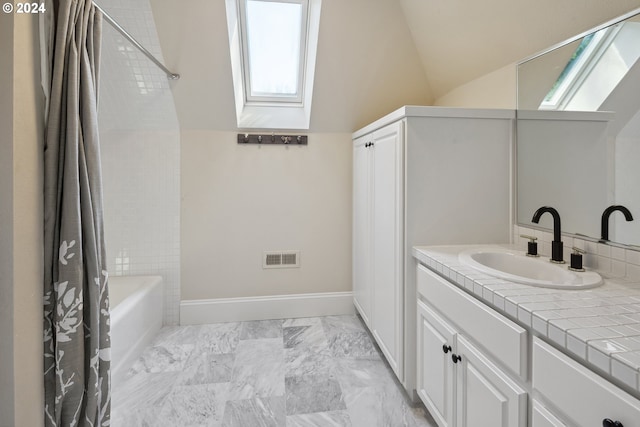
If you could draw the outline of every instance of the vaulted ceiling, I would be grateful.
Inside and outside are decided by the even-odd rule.
[[[430,93],[426,77],[398,0],[324,0],[322,6],[310,130],[316,132],[351,132],[393,110],[407,104],[429,104],[433,98]],[[181,74],[181,80],[171,83],[181,129],[236,130],[236,122],[225,6],[225,0],[150,0],[164,57],[168,66]]]
[[[639,0],[470,0],[399,0],[422,62],[432,94],[436,98],[465,83],[511,63],[518,61],[625,13],[640,7]]]
[[[311,122],[311,132],[351,132],[402,105],[414,104],[429,105],[461,85],[515,62],[602,23],[640,7],[640,0],[323,0]],[[182,80],[171,84],[182,129],[234,130],[236,126],[224,0],[150,0],[166,64],[182,75]]]

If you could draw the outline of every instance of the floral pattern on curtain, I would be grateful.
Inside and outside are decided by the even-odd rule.
[[[97,100],[102,16],[90,0],[54,0],[50,49],[47,64],[51,70],[45,145],[44,206],[45,210],[44,239],[44,376],[45,398],[44,417],[46,426],[110,426],[110,327],[105,248],[103,234],[102,185],[97,118]]]

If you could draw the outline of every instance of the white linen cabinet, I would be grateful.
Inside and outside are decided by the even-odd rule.
[[[354,302],[392,368],[397,375],[403,371],[402,348],[403,339],[402,332],[402,261],[402,228],[403,220],[401,207],[403,202],[402,184],[403,144],[401,139],[403,122],[397,121],[356,140],[354,146],[354,263],[353,267],[354,283]]]
[[[415,401],[416,375],[416,316],[415,261],[411,255],[411,247],[421,245],[476,243],[504,243],[510,240],[510,217],[512,134],[514,114],[511,110],[470,109],[405,106],[353,134],[353,282],[354,304],[398,378]]]

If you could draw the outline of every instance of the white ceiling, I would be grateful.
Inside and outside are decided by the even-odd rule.
[[[315,132],[352,132],[387,113],[406,104],[428,104],[432,101],[424,71],[402,11],[396,0],[324,0],[322,6],[310,131]],[[165,61],[170,68],[181,74],[181,80],[171,83],[181,128],[188,129],[236,130],[236,125],[232,78],[224,0],[150,0]]]
[[[424,0],[398,0],[401,4],[424,68],[433,95],[436,99],[457,87],[497,69],[520,60],[632,10],[640,7],[640,0]]]
[[[640,7],[640,0],[323,0],[311,124],[311,132],[351,132],[402,105],[418,104],[429,105],[453,89],[495,70],[514,63],[548,47],[620,15]],[[181,80],[172,84],[180,124],[183,129],[235,130],[236,126],[224,0],[150,0],[164,57],[168,66],[181,74]]]

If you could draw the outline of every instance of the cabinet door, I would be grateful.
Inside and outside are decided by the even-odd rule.
[[[488,359],[463,336],[457,335],[457,351],[461,359],[457,363],[457,408],[456,425],[467,427],[525,427],[527,422],[527,412],[526,408],[527,396],[525,391],[512,380],[497,366]]]
[[[456,331],[437,314],[422,302],[418,300],[417,307],[418,324],[417,329],[417,393],[437,423],[439,427],[453,427],[455,389],[454,374],[455,366],[450,356],[456,351],[455,338]]]
[[[397,376],[402,380],[403,376],[402,368],[403,358],[402,348],[403,342],[403,262],[402,215],[403,197],[401,173],[403,160],[401,133],[401,122],[398,122],[374,132],[373,159],[373,279],[374,286],[373,319],[373,333],[380,347]]]
[[[366,324],[371,328],[371,317],[373,285],[371,281],[371,261],[372,252],[371,247],[372,243],[371,234],[371,178],[372,169],[370,165],[372,152],[369,147],[364,146],[372,140],[372,135],[367,135],[354,141],[353,165],[353,283],[354,303]]]
[[[532,422],[531,427],[565,427],[567,426],[563,423],[546,408],[539,402],[535,399],[533,399],[532,403],[532,415],[531,420]]]

